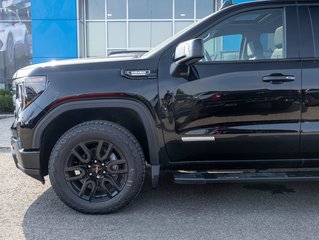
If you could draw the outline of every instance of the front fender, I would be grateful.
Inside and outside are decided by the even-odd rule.
[[[34,149],[39,149],[40,147],[42,137],[45,130],[48,126],[55,118],[64,113],[72,110],[76,110],[94,108],[126,108],[135,111],[138,115],[142,121],[147,135],[151,166],[152,166],[152,182],[153,187],[156,187],[158,183],[160,163],[159,162],[159,152],[163,144],[161,140],[161,134],[162,136],[160,125],[157,126],[156,121],[147,107],[141,103],[137,101],[120,99],[111,99],[107,100],[103,99],[104,100],[93,100],[77,101],[67,102],[59,105],[49,112],[39,121],[34,130],[32,141],[32,145]]]

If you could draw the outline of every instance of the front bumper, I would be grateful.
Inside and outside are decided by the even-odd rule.
[[[11,141],[11,147],[12,155],[14,159],[14,161],[18,169],[19,169],[26,174],[44,183],[44,178],[42,174],[41,175],[40,162],[40,153],[38,150],[30,149],[32,150],[22,149],[20,146],[18,138],[16,137],[16,133],[15,129],[11,129],[12,134]]]

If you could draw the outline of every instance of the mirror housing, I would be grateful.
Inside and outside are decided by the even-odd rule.
[[[175,52],[173,58],[173,62],[170,67],[170,75],[173,77],[188,77],[190,73],[190,65],[195,63],[197,62],[204,57],[204,51],[203,40],[199,38],[197,39],[192,39],[181,43],[176,47]]]

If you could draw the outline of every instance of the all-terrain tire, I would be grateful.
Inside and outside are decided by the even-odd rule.
[[[145,162],[142,149],[136,138],[125,128],[115,123],[106,121],[89,121],[78,125],[65,132],[56,143],[51,153],[49,163],[49,175],[52,186],[57,195],[65,204],[74,209],[83,213],[98,214],[112,213],[124,207],[133,201],[140,191],[143,184],[145,172]],[[115,196],[105,200],[92,201],[84,199],[75,192],[68,182],[65,173],[65,169],[67,162],[74,147],[84,141],[96,140],[108,142],[118,150],[126,160],[127,168],[127,172],[125,184],[121,190]]]

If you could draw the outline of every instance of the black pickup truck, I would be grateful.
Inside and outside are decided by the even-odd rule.
[[[259,1],[234,5],[229,4],[221,10],[199,21],[148,52],[114,54],[102,59],[87,59],[51,62],[27,67],[17,71],[14,77],[16,90],[16,118],[12,126],[12,152],[17,167],[34,178],[44,182],[44,176],[49,175],[53,188],[57,194],[68,206],[85,213],[106,213],[113,212],[127,205],[138,195],[144,180],[145,166],[150,166],[153,188],[158,184],[160,171],[172,171],[174,182],[184,184],[197,184],[222,182],[319,180],[319,3],[315,1]]]

